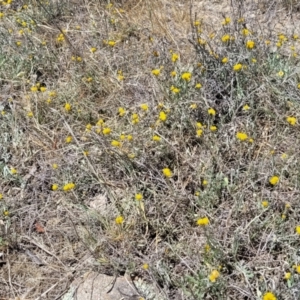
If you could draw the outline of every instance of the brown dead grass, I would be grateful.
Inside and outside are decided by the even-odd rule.
[[[191,21],[189,1],[136,1],[115,2],[116,14],[97,1],[65,3],[61,8],[62,16],[54,18],[44,11],[38,2],[32,1],[28,13],[24,12],[23,18],[36,14],[37,26],[31,35],[20,36],[17,32],[21,27],[9,19],[1,20],[5,34],[4,55],[15,56],[18,63],[7,69],[0,86],[7,91],[0,97],[6,115],[1,116],[1,174],[0,192],[5,196],[0,209],[10,211],[10,217],[1,217],[0,232],[0,298],[59,299],[66,291],[72,279],[88,269],[114,275],[126,272],[152,282],[167,299],[175,299],[175,290],[183,290],[188,299],[261,299],[257,292],[273,290],[285,300],[297,296],[296,285],[291,290],[281,278],[298,260],[297,248],[299,244],[293,233],[298,221],[299,185],[298,181],[299,151],[295,142],[299,137],[298,128],[286,127],[285,116],[291,114],[300,115],[293,75],[282,84],[273,73],[253,76],[245,71],[246,84],[241,81],[243,96],[234,95],[233,80],[229,77],[227,82],[217,82],[218,70],[213,71],[213,61],[209,59],[205,66],[210,73],[206,78],[196,67],[202,57],[194,49],[193,21],[201,19],[205,39],[212,32],[222,36],[224,28],[220,24],[223,14],[237,20],[240,12],[245,18],[247,27],[254,30],[257,25],[262,34],[268,30],[273,39],[283,30],[289,36],[295,33],[298,14],[252,1],[238,10],[225,1],[198,1],[193,4]],[[177,72],[192,70],[205,87],[203,92],[192,91],[178,100],[169,94],[169,74],[175,68],[170,62],[170,50],[181,54]],[[94,124],[103,117],[117,139],[123,132],[134,136],[132,144],[125,142],[121,150],[112,148],[108,139],[86,130],[86,124]],[[36,77],[51,90],[56,90],[59,95],[46,105],[47,93],[30,94],[30,87],[35,84]],[[221,130],[214,135],[206,130],[201,142],[195,136],[194,120],[204,122],[208,127],[216,123]],[[171,110],[167,126],[154,127],[159,103]],[[246,131],[255,141],[253,145],[236,144],[236,131]],[[53,183],[61,185],[71,181],[76,183],[76,189],[68,193],[50,190]],[[211,285],[206,278],[211,270],[220,266],[222,275],[217,285]],[[206,230],[195,226],[197,218],[207,215],[212,223]],[[270,188],[268,178],[274,174],[281,175],[280,188]],[[61,29],[67,29],[67,40],[62,47],[55,41]],[[144,120],[134,128],[130,122],[131,114],[138,111]],[[174,178],[167,181],[161,174],[162,167],[172,167]],[[151,70],[163,66],[165,73],[158,79],[149,74]],[[208,107],[214,107],[218,113],[216,120],[209,119],[206,112]],[[142,191],[145,201],[142,207],[134,200],[134,195]],[[125,120],[118,117],[117,110],[121,106],[129,110]],[[25,78],[13,76],[16,65],[26,72]],[[120,227],[113,221],[118,214],[125,216],[125,223]],[[142,114],[139,109],[141,103],[149,103],[149,114]],[[113,49],[103,45],[102,40],[118,40]],[[162,136],[162,143],[157,145],[150,139],[154,133]],[[240,110],[245,103],[250,103],[251,110],[248,116]],[[68,114],[63,109],[65,102],[72,102],[72,112]],[[269,199],[270,210],[262,210],[262,199]],[[117,81],[117,70],[123,70],[125,81]],[[14,46],[15,40],[22,40],[24,47],[22,51]],[[83,63],[72,62],[71,56],[82,56]],[[190,113],[189,105],[197,102],[199,109]],[[9,167],[17,167],[18,175],[9,174]],[[95,78],[90,85],[81,79],[90,76]],[[10,37],[5,30],[12,26],[15,34]],[[71,144],[64,143],[67,135],[74,137]],[[289,221],[284,223],[280,217],[285,212]],[[280,154],[288,152],[288,161],[283,160]],[[210,244],[211,252],[204,252],[205,244]],[[223,92],[222,103],[214,98]],[[44,40],[49,44],[43,49],[39,43]],[[149,263],[149,270],[142,270],[143,263]],[[94,46],[98,49],[94,55],[88,50]],[[126,156],[132,153],[136,154],[135,161]],[[33,111],[34,118],[27,118],[28,111]],[[59,169],[52,169],[52,163],[58,163]],[[223,51],[223,47],[217,46],[214,52]],[[209,181],[208,188],[202,184],[204,179]],[[81,155],[84,150],[89,150],[89,156]],[[291,211],[285,208],[286,202],[292,206]],[[14,19],[14,12],[5,11]],[[293,69],[295,77],[299,67]],[[28,58],[33,53],[37,59]],[[114,26],[111,19],[118,20]],[[292,275],[298,283],[297,274]],[[229,182],[224,186],[225,177]]]

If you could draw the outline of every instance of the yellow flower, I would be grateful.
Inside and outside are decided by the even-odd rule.
[[[160,141],[161,139],[161,137],[156,135],[155,134],[152,138],[153,141]]]
[[[214,132],[215,131],[217,130],[217,126],[213,125],[211,125],[210,128],[210,130]]]
[[[196,132],[197,137],[198,137],[202,136],[203,132],[203,130],[202,129],[198,129]]]
[[[284,72],[282,71],[280,71],[276,74],[280,77],[283,77],[284,76]]]
[[[49,93],[49,97],[55,98],[57,96],[57,92],[55,91],[50,91]]]
[[[3,18],[4,17],[4,13],[2,12],[0,12],[0,18]]]
[[[256,63],[258,61],[254,58],[251,59],[252,63]]]
[[[12,167],[10,170],[11,174],[15,175],[16,174],[19,172],[14,168]]]
[[[27,113],[27,116],[31,118],[32,116],[33,118],[33,113],[34,112],[30,111]]]
[[[300,234],[300,225],[297,225],[296,228],[296,232],[299,236]]]
[[[112,47],[114,47],[116,43],[115,41],[111,40],[109,40],[107,44]]]
[[[199,218],[197,221],[197,225],[202,226],[207,226],[209,224],[209,220],[208,217],[203,217],[205,218]]]
[[[194,21],[194,26],[199,26],[201,24],[200,21],[196,20],[198,21]]]
[[[190,81],[191,79],[191,75],[193,75],[189,72],[184,72],[181,77],[182,79],[186,81]]]
[[[105,122],[103,119],[99,119],[97,123],[95,124],[98,126],[102,126]]]
[[[286,41],[287,39],[287,38],[284,34],[280,34],[278,37],[278,39],[282,42]]]
[[[7,210],[6,209],[3,213],[4,216],[9,216],[9,211]]]
[[[242,68],[243,67],[242,64],[238,63],[239,64],[236,64],[233,66],[233,70],[236,71],[240,71]]]
[[[172,85],[170,89],[174,94],[176,94],[180,92],[180,89],[176,87],[175,87]]]
[[[92,125],[90,123],[86,125],[86,129],[88,132],[91,131],[92,127]]]
[[[124,222],[124,218],[122,216],[118,216],[117,218],[116,216],[115,223],[119,225],[120,225]]]
[[[289,272],[285,273],[284,278],[285,280],[289,280],[291,278],[291,274],[292,273]]]
[[[60,43],[64,41],[65,39],[64,34],[62,33],[60,33],[56,39],[57,42]]]
[[[75,188],[75,184],[73,183],[68,183],[64,185],[63,188],[64,191],[69,191]]]
[[[251,40],[248,40],[246,43],[246,48],[249,49],[253,49],[255,46],[255,42]]]
[[[214,270],[210,273],[209,278],[209,279],[211,282],[215,282],[220,275],[219,271],[215,270]]]
[[[38,87],[37,86],[33,86],[29,89],[33,92],[37,92],[38,91]]]
[[[273,176],[269,179],[269,183],[274,186],[274,185],[278,184],[279,180],[279,177],[277,176]]]
[[[111,145],[115,147],[120,147],[121,145],[121,143],[120,142],[116,140],[112,140]]]
[[[222,60],[222,64],[223,62],[224,64],[228,62],[229,58],[228,60],[228,57],[224,57]]]
[[[17,41],[16,44],[19,48],[22,44],[22,42],[21,41]]]
[[[57,184],[53,184],[51,188],[54,192],[55,191],[58,189],[58,185]]]
[[[153,69],[151,72],[153,75],[158,76],[160,73],[160,69]]]
[[[292,116],[290,116],[286,118],[286,120],[290,125],[294,126],[297,122],[297,118]]]
[[[230,17],[226,17],[222,22],[222,25],[226,25],[230,23],[231,22],[231,18]]]
[[[242,34],[245,36],[247,36],[251,34],[251,32],[246,28],[245,27],[242,31]]]
[[[71,109],[72,108],[70,103],[66,103],[64,107],[67,112],[69,112]]]
[[[135,158],[135,154],[131,153],[129,155],[128,153],[128,158],[132,159]]]
[[[205,244],[204,249],[207,254],[211,249],[211,248],[209,244]]]
[[[208,185],[208,181],[204,179],[202,182],[203,187],[204,186]]]
[[[229,34],[224,34],[226,35],[223,35],[221,39],[223,43],[224,42],[225,43],[229,41],[231,37],[230,36]]]
[[[300,37],[296,34],[294,34],[293,37],[294,40],[296,40]]]
[[[164,107],[164,105],[161,101],[157,106],[158,109],[163,109]]]
[[[65,140],[66,143],[71,143],[72,139],[72,136],[67,136]]]
[[[281,158],[283,160],[287,159],[288,157],[289,156],[285,153],[282,153]]]
[[[250,106],[247,104],[245,104],[242,109],[244,111],[246,111],[250,109]]]
[[[117,76],[117,79],[120,81],[124,80],[125,77],[121,74],[123,73],[119,73]]]
[[[143,195],[140,193],[139,193],[135,195],[135,199],[138,201],[141,201],[143,199]]]
[[[300,265],[297,265],[296,267],[296,271],[299,275],[300,273]]]
[[[93,53],[97,51],[97,48],[95,47],[93,47],[89,50]]]
[[[190,105],[191,110],[192,109],[196,109],[197,108],[197,104],[195,103],[194,103]]]
[[[165,120],[166,122],[167,116],[168,115],[164,112],[162,110],[159,114],[159,119],[164,122]]]
[[[266,40],[265,43],[267,45],[268,45],[272,42],[270,40]]]
[[[132,120],[132,124],[136,124],[139,123],[139,117],[137,113],[134,113],[131,118]]]
[[[196,125],[196,127],[200,129],[200,128],[204,127],[203,126],[201,122],[197,122]]]
[[[124,108],[120,107],[119,106],[118,112],[121,117],[125,115],[126,111]]]
[[[204,39],[200,38],[199,37],[198,42],[200,45],[205,45],[206,43],[206,41]]]
[[[262,205],[265,209],[266,208],[269,206],[269,202],[265,200],[266,201],[262,201]]]
[[[58,167],[58,166],[55,162],[53,165],[52,163],[52,168],[55,169],[59,168]]]
[[[175,53],[172,53],[172,57],[171,58],[172,62],[175,62],[179,59],[179,55]]]
[[[43,92],[44,92],[48,89],[45,87],[40,87],[40,91]]]
[[[142,110],[147,111],[149,108],[150,107],[146,104],[141,104],[140,107]]]
[[[248,135],[246,133],[242,132],[237,132],[236,137],[238,139],[242,141],[244,141],[248,139]]]
[[[298,83],[297,88],[300,89],[300,83]]]
[[[271,292],[266,292],[263,296],[263,300],[277,300],[276,296]]]
[[[111,129],[109,127],[105,127],[104,129],[103,127],[102,133],[105,135],[109,135],[111,133]]]
[[[149,265],[146,263],[145,264],[144,263],[142,267],[144,270],[148,270],[149,269]]]
[[[214,116],[216,115],[216,112],[214,108],[209,108],[208,110],[208,114]]]
[[[169,74],[173,77],[175,77],[177,73],[175,72],[177,71],[173,71]]]
[[[198,89],[202,88],[202,84],[201,83],[197,83],[195,86],[196,89]]]
[[[171,170],[169,168],[165,168],[161,171],[163,171],[164,176],[168,178],[172,177],[172,175],[173,175]]]
[[[0,193],[0,200],[4,199],[3,198],[3,194]]]

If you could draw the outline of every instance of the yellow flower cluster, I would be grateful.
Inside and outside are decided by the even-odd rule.
[[[170,89],[174,94],[178,94],[180,91],[180,89],[172,85]]]
[[[248,139],[248,135],[246,133],[242,132],[237,132],[236,137],[238,139],[242,141],[244,141]]]
[[[279,177],[277,176],[273,176],[269,179],[269,183],[273,186],[277,185],[279,181]]]
[[[208,217],[202,217],[204,218],[199,218],[197,221],[197,225],[202,226],[207,226],[209,224],[209,220]]]
[[[75,184],[73,183],[68,183],[63,186],[63,191],[69,191],[74,189],[75,188]]]
[[[214,270],[210,273],[209,277],[209,280],[212,282],[214,282],[219,278],[220,274],[218,270]]]
[[[184,72],[181,77],[182,79],[186,81],[190,81],[191,79],[192,74],[189,72]]]
[[[118,216],[117,218],[116,216],[115,223],[119,225],[120,225],[124,222],[124,218],[122,216]]]
[[[172,177],[173,173],[172,172],[169,168],[165,168],[161,171],[163,171],[163,175],[168,178]]]
[[[276,296],[271,292],[266,292],[263,296],[263,300],[277,300]]]

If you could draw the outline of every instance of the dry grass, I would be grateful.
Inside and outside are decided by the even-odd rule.
[[[213,5],[223,10],[218,14],[201,2],[190,5],[189,1],[117,1],[111,6],[100,1],[32,1],[26,3],[1,5],[0,34],[1,38],[0,61],[0,195],[0,298],[59,299],[66,291],[72,278],[89,269],[112,275],[127,273],[152,283],[157,291],[153,297],[141,289],[138,293],[147,299],[260,299],[270,290],[279,299],[299,299],[300,268],[299,239],[296,228],[300,224],[299,215],[299,120],[300,114],[299,40],[294,26],[286,26],[275,18],[297,17],[297,3],[291,1],[275,2],[266,8],[252,0],[244,6],[216,1]],[[279,182],[273,185],[269,181],[272,176],[278,176]],[[169,168],[173,174],[169,177],[164,175],[163,168]],[[250,40],[255,43],[254,49],[247,49],[246,44]],[[244,142],[237,138],[238,132],[246,134]],[[210,224],[199,225],[201,219],[207,217]],[[190,81],[180,77],[186,72],[191,74]],[[234,72],[233,67],[242,63],[242,69]],[[231,17],[227,25],[221,24],[225,17]],[[172,54],[179,54],[177,61],[172,61]],[[291,278],[284,279],[285,274],[291,272]],[[142,199],[136,200],[136,194],[142,194]],[[230,41],[222,41],[228,33]],[[152,70],[159,70],[159,75],[152,74]],[[252,33],[246,36],[245,27]],[[120,108],[126,113],[120,117]]]

